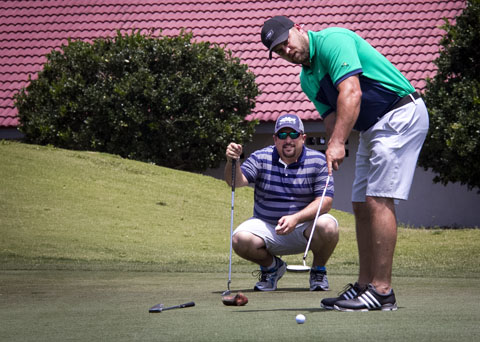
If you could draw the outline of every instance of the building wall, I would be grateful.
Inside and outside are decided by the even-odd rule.
[[[23,138],[24,136],[24,134],[17,130],[19,129],[16,128],[0,128],[0,140],[4,139],[7,140],[19,140]]]
[[[434,174],[417,167],[408,201],[401,201],[396,207],[398,222],[415,227],[445,227],[480,227],[480,195],[475,191],[469,191],[467,187],[457,184],[442,185],[433,183]],[[352,213],[351,196],[351,187],[354,179],[355,157],[358,146],[358,132],[352,132],[347,145],[348,155],[341,165],[339,170],[334,172],[335,188],[335,196],[332,208]],[[273,137],[274,123],[262,123],[257,127],[253,141],[244,147],[244,157],[248,157],[252,152],[265,146],[273,144]],[[307,146],[319,150],[325,150],[326,146],[320,144],[319,138],[326,138],[325,130],[321,122],[304,122],[307,136]],[[218,169],[208,170],[206,174],[223,180],[224,162]],[[314,138],[315,145],[311,145],[312,139],[308,138]]]

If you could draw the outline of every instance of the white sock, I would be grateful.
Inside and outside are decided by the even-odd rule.
[[[262,266],[261,265],[261,269],[263,269],[265,271],[270,270],[275,268],[277,264],[276,262],[276,258],[274,257],[273,256],[273,261],[271,265],[266,267]]]

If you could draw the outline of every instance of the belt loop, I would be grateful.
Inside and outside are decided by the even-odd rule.
[[[412,101],[415,105],[416,107],[415,97],[414,99],[413,93],[411,93],[408,95]]]

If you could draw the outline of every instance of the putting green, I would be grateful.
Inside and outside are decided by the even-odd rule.
[[[475,278],[423,278],[395,277],[394,282],[399,308],[396,312],[343,313],[320,309],[319,303],[322,298],[336,295],[346,283],[355,280],[348,276],[329,276],[332,292],[308,292],[308,273],[287,273],[279,283],[279,291],[264,293],[250,291],[255,281],[249,273],[233,273],[231,288],[233,292],[243,291],[250,300],[245,307],[222,306],[221,295],[227,284],[226,275],[221,273],[170,273],[103,271],[54,271],[0,271],[0,336],[2,341],[261,341],[352,341],[356,340],[397,341],[471,341],[480,339],[480,280]],[[196,306],[152,314],[147,311],[154,304],[161,303],[170,306],[195,300]],[[306,316],[306,324],[298,325],[294,318],[299,312]]]

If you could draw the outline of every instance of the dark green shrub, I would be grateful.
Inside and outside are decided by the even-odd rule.
[[[427,80],[427,86],[425,98],[430,117],[430,130],[419,159],[419,164],[426,169],[431,168],[436,175],[433,181],[445,184],[459,182],[466,185],[471,189],[476,188],[480,189],[480,53],[477,45],[480,41],[480,0],[469,0],[466,8],[453,25],[448,22],[442,27],[447,31],[441,42],[442,49],[439,56],[435,61],[438,71],[435,77]]]
[[[52,145],[70,149],[91,150],[105,152],[169,167],[192,171],[202,171],[210,167],[217,167],[220,160],[224,159],[225,148],[230,141],[244,143],[251,140],[256,122],[247,122],[243,119],[255,107],[255,98],[258,94],[254,76],[243,63],[220,47],[206,42],[198,43],[192,42],[192,35],[183,33],[176,37],[157,37],[135,33],[123,35],[119,33],[112,39],[98,39],[90,43],[79,41],[72,41],[47,55],[47,61],[37,78],[15,96],[21,127],[27,142]]]

